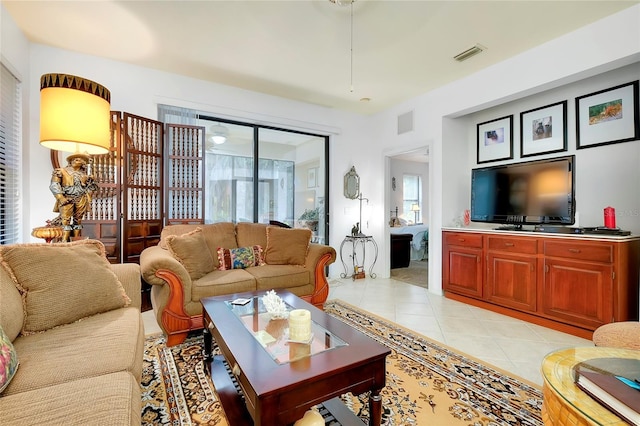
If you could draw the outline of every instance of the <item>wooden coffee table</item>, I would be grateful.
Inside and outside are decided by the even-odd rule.
[[[260,297],[266,292],[245,293],[202,299],[204,322],[204,347],[205,364],[209,369],[227,418],[234,426],[243,424],[268,425],[289,425],[301,418],[310,407],[321,404],[342,425],[362,425],[361,421],[336,398],[348,392],[358,395],[369,391],[370,425],[380,425],[382,410],[380,391],[385,386],[386,372],[385,360],[390,350],[357,330],[328,315],[289,292],[279,291],[277,293],[291,309],[307,309],[311,312],[312,336],[310,343],[288,342],[288,320],[272,320],[262,305]],[[251,299],[247,305],[233,305],[231,301],[241,297]],[[214,357],[212,353],[212,338],[214,338],[222,354]]]

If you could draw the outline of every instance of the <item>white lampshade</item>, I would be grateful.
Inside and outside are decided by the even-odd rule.
[[[419,205],[420,204],[414,203],[413,203],[411,207],[411,211],[418,211],[420,210]]]
[[[40,144],[50,149],[68,152],[82,152],[90,154],[103,154],[108,152],[111,144],[110,121],[110,91],[98,83],[79,77],[66,74],[46,74],[41,77],[40,88],[41,99],[40,110]]]

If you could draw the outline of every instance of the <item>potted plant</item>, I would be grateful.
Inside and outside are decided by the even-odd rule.
[[[297,227],[305,228],[309,229],[313,231],[317,231],[319,217],[320,213],[318,207],[310,210],[306,209],[298,219],[296,223]]]

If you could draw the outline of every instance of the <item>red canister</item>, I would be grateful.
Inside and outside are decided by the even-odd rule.
[[[609,206],[604,209],[604,226],[607,228],[616,228],[615,209]]]

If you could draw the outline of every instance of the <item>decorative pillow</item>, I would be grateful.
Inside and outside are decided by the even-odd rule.
[[[215,269],[214,262],[202,232],[202,228],[199,227],[192,231],[182,235],[171,235],[166,238],[166,244],[169,251],[186,269],[192,280],[197,280]]]
[[[308,229],[290,229],[273,226],[267,227],[267,246],[265,250],[265,263],[280,265],[284,264],[291,265],[299,265],[304,266],[306,259],[312,234],[312,231]]]
[[[0,393],[7,387],[15,374],[19,365],[18,356],[12,343],[1,327],[0,328]]]
[[[264,265],[263,254],[262,256],[263,250],[260,245],[255,245],[253,246],[228,249],[222,248],[218,248],[217,252],[219,265],[219,270],[242,269],[254,266],[260,266]]]
[[[87,239],[68,243],[44,244],[21,244],[0,246],[0,261],[9,274],[22,295],[25,317],[22,329],[24,335],[71,323],[85,317],[130,305],[130,300],[106,257],[104,245],[100,241]]]

